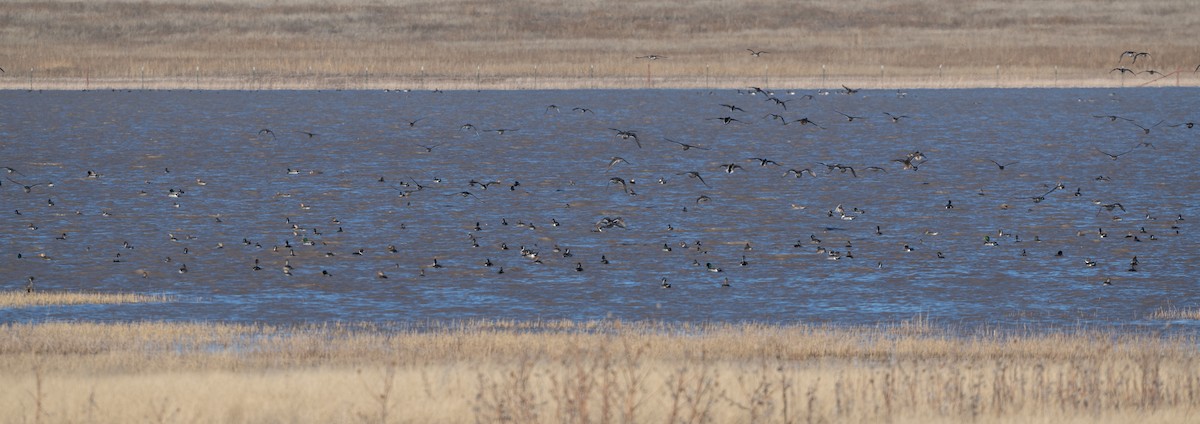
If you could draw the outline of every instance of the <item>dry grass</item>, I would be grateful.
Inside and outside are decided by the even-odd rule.
[[[297,88],[553,88],[576,87],[835,87],[839,85],[889,87],[1128,85],[1151,83],[1153,75],[1127,76],[1109,72],[1126,49],[1153,53],[1133,68],[1183,73],[1152,84],[1199,84],[1200,78],[1192,71],[1200,61],[1200,48],[1189,35],[1200,25],[1200,12],[1190,0],[1095,1],[971,0],[947,4],[933,0],[852,0],[839,2],[764,0],[737,1],[629,0],[552,1],[548,0],[425,0],[243,1],[199,0],[95,1],[6,1],[0,28],[0,88],[223,88],[246,89]],[[633,58],[649,53],[668,57],[651,63]],[[751,57],[747,49],[769,51],[760,57]]]
[[[0,308],[13,308],[39,306],[65,305],[142,303],[172,302],[171,296],[161,295],[148,295],[129,293],[94,293],[88,292],[38,291],[30,293],[22,291],[0,291]]]
[[[1174,307],[1167,308],[1161,308],[1152,313],[1149,317],[1150,319],[1167,320],[1200,320],[1200,309],[1182,309]]]
[[[1130,422],[1187,422],[1200,413],[1200,353],[1194,334],[1159,336],[1092,330],[1028,334],[990,332],[964,336],[919,321],[894,327],[846,328],[798,325],[717,324],[703,325],[601,322],[480,322],[410,326],[338,325],[275,327],[258,325],[133,323],[119,324],[60,323],[12,324],[0,327],[0,422],[673,422]]]

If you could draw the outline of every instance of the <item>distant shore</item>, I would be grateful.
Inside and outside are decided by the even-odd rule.
[[[845,86],[872,89],[1014,87],[1077,87],[1200,86],[1200,46],[1187,37],[1200,21],[1200,10],[1189,0],[1134,0],[1098,6],[1090,0],[1004,3],[979,0],[957,2],[953,8],[932,0],[852,0],[803,5],[777,0],[739,2],[635,1],[544,2],[341,0],[324,1],[214,0],[104,0],[89,2],[51,0],[6,4],[4,28],[0,35],[0,89],[195,89],[232,90],[321,89],[505,90],[593,88],[721,88],[835,89]]]
[[[1018,78],[997,81],[980,78],[939,79],[933,78],[891,78],[884,80],[876,78],[847,77],[834,82],[821,82],[819,78],[774,78],[768,84],[750,79],[727,79],[720,81],[707,81],[690,77],[632,78],[611,77],[586,79],[555,77],[531,78],[527,77],[493,78],[483,81],[461,78],[380,77],[368,80],[330,77],[318,80],[286,77],[253,78],[207,78],[202,80],[178,78],[150,78],[144,79],[110,78],[105,79],[49,78],[22,82],[0,81],[0,90],[61,90],[65,91],[94,90],[387,90],[395,91],[476,90],[565,90],[588,89],[652,89],[751,90],[755,87],[776,91],[791,90],[795,94],[838,93],[844,91],[843,86],[855,89],[878,90],[1004,88],[1112,88],[1163,87],[1200,87],[1200,78],[1189,76],[1176,79],[1114,81],[1109,78],[1092,78],[1050,79]]]

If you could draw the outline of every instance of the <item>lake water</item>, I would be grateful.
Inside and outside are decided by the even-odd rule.
[[[0,321],[75,320],[204,320],[237,322],[412,321],[489,318],[801,322],[872,324],[925,316],[937,322],[969,326],[1107,324],[1161,327],[1146,316],[1161,307],[1200,308],[1200,169],[1200,129],[1179,125],[1200,119],[1200,89],[1058,89],[864,90],[852,95],[777,91],[777,101],[746,91],[641,90],[392,92],[275,91],[271,92],[0,92],[0,211],[0,286],[19,291],[34,276],[37,289],[168,294],[178,301],[160,304],[47,307],[0,310]]]

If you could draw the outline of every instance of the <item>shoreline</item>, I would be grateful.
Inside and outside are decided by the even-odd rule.
[[[852,87],[887,89],[926,88],[1200,86],[1199,47],[1178,34],[1189,34],[1200,17],[1192,2],[1181,0],[1121,2],[1104,8],[1083,0],[996,5],[985,1],[968,1],[951,8],[934,1],[878,2],[861,0],[801,6],[773,0],[733,4],[722,2],[632,2],[502,3],[473,0],[422,2],[348,0],[248,1],[150,0],[140,3],[112,0],[86,3],[53,0],[12,4],[0,46],[0,89],[383,89],[504,90],[593,88],[744,88],[749,86],[806,89]]]
[[[843,91],[843,86],[868,90],[947,89],[976,89],[991,88],[1014,89],[1043,88],[1086,88],[1109,89],[1134,88],[1200,88],[1200,78],[1162,78],[1144,81],[1114,81],[1110,78],[1085,78],[1051,79],[1018,78],[1010,79],[901,77],[881,79],[877,77],[850,77],[824,82],[818,77],[775,78],[768,81],[749,79],[714,81],[691,77],[661,77],[649,78],[620,77],[594,78],[552,77],[541,78],[523,77],[478,79],[443,77],[436,78],[392,77],[364,78],[334,77],[310,78],[268,77],[248,78],[228,77],[199,79],[177,78],[113,78],[99,79],[77,78],[55,78],[33,79],[21,82],[11,79],[0,82],[0,90],[11,91],[176,90],[233,91],[308,90],[362,91],[389,90],[393,91],[548,90],[581,90],[660,89],[744,90],[759,87],[769,90],[810,90],[815,92],[828,91],[835,94]]]

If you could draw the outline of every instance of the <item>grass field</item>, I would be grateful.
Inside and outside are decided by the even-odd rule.
[[[552,0],[343,0],[245,1],[193,0],[6,1],[0,22],[0,88],[209,88],[242,89],[309,88],[442,88],[743,87],[838,88],[841,84],[873,88],[926,87],[1200,85],[1200,46],[1191,34],[1200,24],[1200,10],[1189,0],[1083,0],[1033,1],[968,0],[949,4],[933,0],[853,0],[838,2],[763,0],[729,1]],[[1152,53],[1136,61],[1120,55],[1127,50]],[[1142,73],[1134,75],[1110,71],[1120,65]],[[667,57],[659,60],[634,59],[651,54]],[[752,57],[750,50],[768,52]]]
[[[1200,352],[1195,334],[1133,334],[1084,329],[1056,332],[983,331],[965,335],[918,320],[891,326],[845,328],[804,325],[717,324],[701,325],[607,322],[481,322],[395,326],[350,324],[286,327],[208,323],[68,323],[6,324],[0,331],[0,423],[85,422],[335,422],[704,423],[877,423],[881,422],[1162,423],[1193,422],[1200,412]]]

